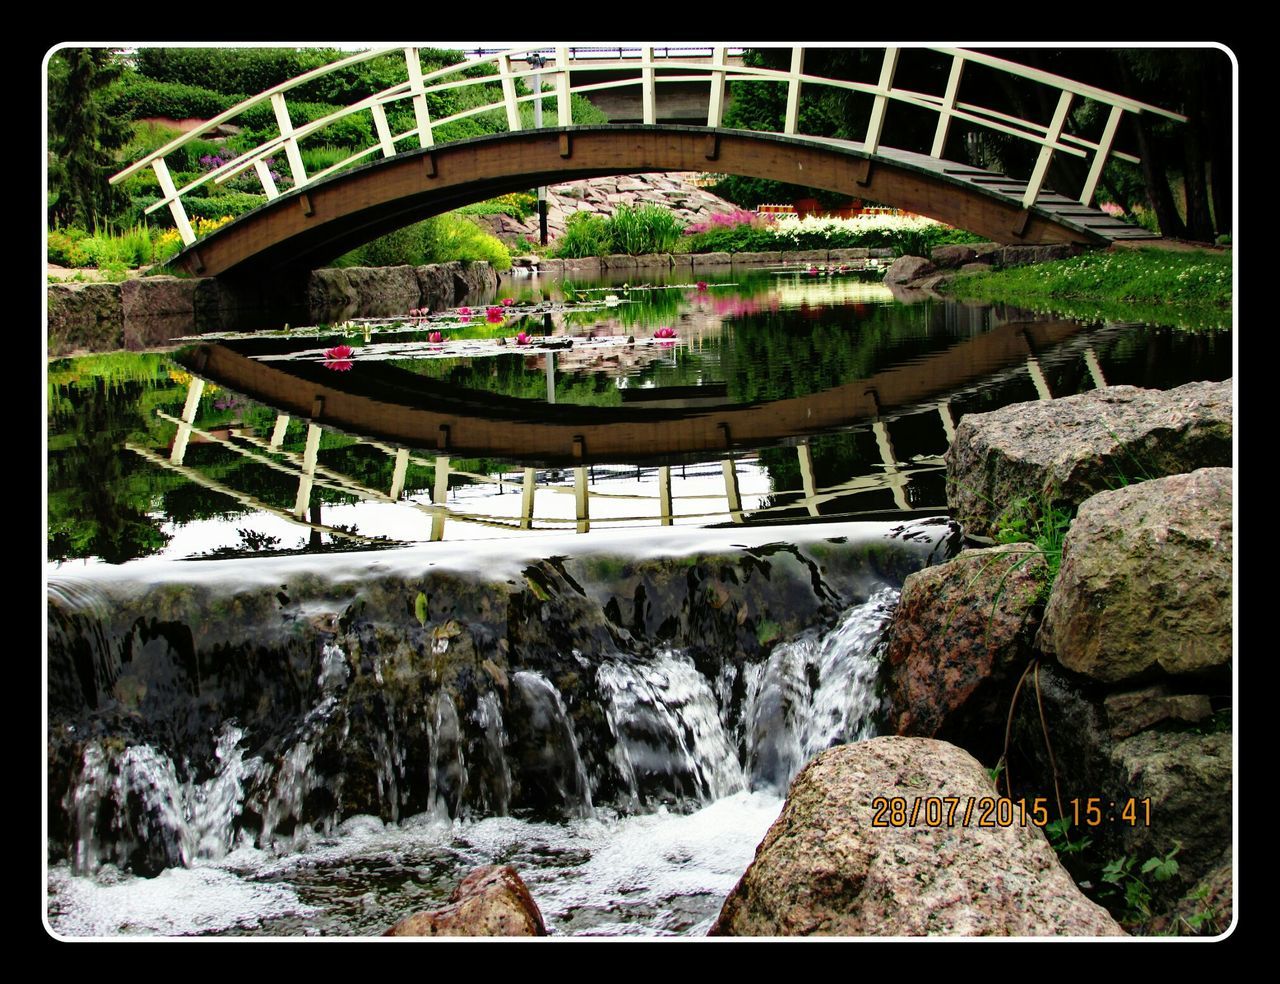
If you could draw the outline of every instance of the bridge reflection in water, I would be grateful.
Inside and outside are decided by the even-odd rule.
[[[1030,382],[1040,399],[1053,398],[1044,368],[1075,363],[1098,388],[1107,384],[1094,347],[1126,329],[1052,320],[1009,322],[862,379],[799,397],[737,406],[719,397],[715,386],[692,398],[686,390],[644,390],[651,399],[612,408],[514,399],[435,382],[385,361],[362,364],[363,373],[327,373],[314,362],[262,358],[282,343],[258,340],[200,345],[178,357],[193,373],[181,416],[155,412],[177,428],[169,454],[129,442],[132,452],[243,505],[307,529],[314,547],[323,535],[358,546],[385,545],[385,540],[323,518],[318,492],[398,509],[397,541],[432,540],[539,531],[606,527],[741,524],[935,514],[947,509],[941,495],[942,454],[956,434],[952,402],[995,387]],[[186,463],[193,436],[296,479],[297,492],[292,510],[262,501]],[[203,429],[197,417],[206,380],[277,410],[269,436],[244,428]],[[389,486],[377,489],[319,461],[321,437],[330,428],[394,460]],[[833,433],[872,439],[876,457],[857,474],[821,486],[814,445]],[[793,451],[800,488],[774,489],[760,455],[780,447]],[[894,431],[906,428],[917,436],[923,426],[936,453],[901,455],[894,449]],[[430,471],[429,496],[404,495],[410,465]],[[302,451],[284,448],[290,421],[297,416],[307,421]],[[555,350],[543,349],[553,402]],[[465,467],[476,458],[502,463],[484,473]]]

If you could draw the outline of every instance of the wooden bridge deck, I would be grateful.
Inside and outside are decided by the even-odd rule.
[[[881,147],[876,156],[909,168],[930,172],[952,181],[957,181],[1012,204],[1020,204],[1028,187],[1027,181],[1009,177],[1001,173],[905,150]],[[1052,216],[1062,225],[1073,228],[1089,236],[1112,241],[1123,240],[1154,240],[1160,237],[1144,228],[1126,223],[1094,207],[1081,204],[1077,199],[1044,188],[1037,194],[1034,206]],[[859,142],[825,139],[825,144],[844,147],[853,152],[866,154],[865,146]]]

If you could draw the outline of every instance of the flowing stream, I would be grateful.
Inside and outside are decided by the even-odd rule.
[[[407,752],[390,729],[374,770],[379,795],[394,805],[410,801],[411,785],[425,780],[427,809],[406,817],[351,816],[339,823],[303,808],[325,781],[315,764],[347,687],[346,660],[333,642],[324,649],[316,701],[298,724],[290,747],[272,758],[246,755],[245,731],[233,721],[223,722],[207,775],[148,746],[114,738],[88,741],[64,803],[72,828],[69,856],[50,868],[48,921],[65,936],[174,935],[370,935],[412,912],[438,906],[465,871],[484,863],[513,863],[531,889],[553,935],[703,935],[780,809],[786,786],[809,756],[831,745],[869,736],[874,728],[877,642],[898,595],[889,585],[844,611],[830,630],[810,629],[775,646],[765,662],[705,677],[689,652],[667,647],[647,657],[619,653],[594,667],[598,708],[615,745],[604,759],[586,757],[562,694],[542,672],[520,669],[509,678],[507,714],[489,692],[470,715],[480,741],[464,740],[454,702],[438,695],[422,709],[433,738],[427,775],[403,769]],[[174,860],[149,879],[121,869],[126,862],[163,846]],[[555,809],[508,811],[515,783],[541,788]],[[472,772],[489,778],[482,785],[467,781]],[[592,797],[613,788],[607,803]]]

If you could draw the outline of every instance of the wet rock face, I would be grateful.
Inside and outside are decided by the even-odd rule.
[[[919,738],[885,737],[831,749],[814,759],[795,779],[783,811],[759,847],[755,859],[729,897],[710,935],[755,936],[843,935],[848,936],[1121,936],[1124,932],[1102,908],[1085,898],[1062,866],[1038,826],[979,827],[975,823],[892,825],[892,815],[874,803],[877,797],[904,797],[908,816],[916,799],[959,797],[962,803],[996,796],[983,767],[966,752],[947,743]]]
[[[1026,543],[965,552],[953,560],[908,576],[887,637],[885,676],[890,728],[899,735],[946,738],[994,760],[998,755],[1008,703],[1017,680],[1027,662],[1041,610],[1039,597],[1045,565],[1043,557]]]
[[[50,356],[66,355],[78,351],[108,351],[122,347],[124,315],[119,286],[115,284],[57,284],[48,287],[48,343]]]
[[[449,905],[434,911],[418,913],[405,918],[385,932],[383,936],[450,936],[473,937],[508,936],[546,936],[547,932],[539,909],[523,881],[513,867],[504,865],[478,868],[467,875],[450,896]]]
[[[1140,483],[1092,497],[1081,506],[1064,542],[1062,567],[1051,594],[1037,642],[1040,649],[1071,670],[1107,683],[1158,674],[1183,675],[1228,670],[1232,653],[1232,468],[1206,468],[1195,472]]]
[[[1121,385],[1054,400],[1016,404],[988,413],[963,416],[947,456],[947,500],[957,519],[969,534],[992,536],[1001,513],[1019,499],[1028,499],[1034,511],[1045,494],[1060,505],[1075,506],[1093,495],[1143,477],[1152,478],[1190,472],[1200,468],[1232,465],[1232,380],[1193,383],[1163,392]]]
[[[1059,791],[1069,816],[1073,798],[1080,801],[1082,813],[1092,797],[1102,816],[1120,819],[1072,830],[1090,838],[1092,856],[1101,863],[1130,855],[1141,863],[1177,849],[1178,875],[1166,882],[1149,881],[1157,913],[1173,906],[1211,869],[1232,841],[1232,756],[1230,732],[1211,732],[1207,722],[1196,728],[1178,718],[1183,713],[1202,709],[1209,699],[1203,694],[1172,692],[1172,684],[1110,693],[1105,687],[1044,662],[1035,679],[1029,679],[1020,698],[1013,729],[1009,771],[1016,797],[1044,797],[1052,806]],[[1120,816],[1130,799],[1137,802],[1133,824]],[[1054,758],[1051,763],[1045,741],[1046,729]],[[1133,733],[1131,729],[1148,723],[1156,726]]]

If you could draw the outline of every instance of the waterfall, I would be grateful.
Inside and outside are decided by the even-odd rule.
[[[588,818],[602,804],[632,815],[671,807],[690,811],[750,789],[781,795],[803,763],[828,746],[870,736],[878,709],[876,645],[898,596],[888,587],[844,612],[829,631],[811,629],[775,645],[764,660],[754,663],[707,657],[701,670],[690,652],[665,645],[650,652],[614,653],[596,661],[593,673],[515,669],[498,688],[467,694],[442,685],[415,700],[394,699],[380,656],[367,663],[363,703],[352,702],[354,665],[337,641],[325,641],[315,656],[313,703],[297,722],[264,745],[249,746],[247,730],[228,720],[216,737],[213,760],[202,768],[145,742],[88,740],[63,802],[69,833],[68,853],[76,870],[89,873],[109,862],[147,874],[224,856],[245,838],[278,851],[298,849],[314,830],[328,835],[350,813],[348,793],[366,789],[383,818],[395,823],[420,812],[443,819],[521,814]],[[578,668],[593,664],[575,652]]]
[[[662,800],[666,794],[680,801],[707,802],[746,788],[746,778],[721,721],[719,705],[709,685],[688,656],[665,649],[649,661],[608,660],[596,671],[609,728],[617,742],[612,757],[629,793],[629,807],[646,804],[652,799]]]
[[[747,669],[745,706],[743,715],[748,771],[753,787],[762,786],[784,792],[803,764],[827,747],[872,736],[879,701],[874,692],[879,663],[875,650],[900,593],[886,586],[864,603],[848,609],[831,632],[806,631],[795,639],[776,646],[765,663]]]

